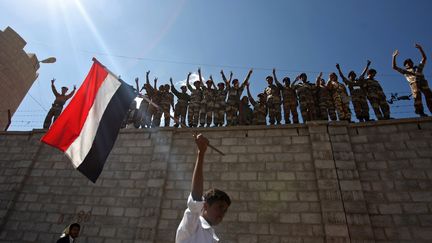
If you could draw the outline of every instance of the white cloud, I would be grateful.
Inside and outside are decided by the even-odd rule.
[[[198,73],[194,72],[190,75],[190,77],[189,81],[191,85],[196,81],[199,80],[199,76]],[[186,80],[188,79],[183,79],[185,80],[181,80],[174,82],[174,83],[176,87],[179,87],[183,85],[186,85]],[[204,81],[208,79],[204,76],[206,75],[202,75],[203,82],[206,82]]]

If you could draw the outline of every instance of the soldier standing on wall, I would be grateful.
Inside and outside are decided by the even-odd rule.
[[[189,89],[191,93],[191,97],[189,105],[188,118],[188,126],[191,127],[197,127],[198,125],[199,117],[199,113],[201,104],[202,96],[201,82],[198,80],[194,81],[194,84],[193,82],[195,88],[192,87],[189,82],[190,72],[189,74],[186,83],[188,89]]]
[[[268,86],[265,88],[264,93],[266,94],[267,100],[267,105],[270,125],[279,125],[281,121],[281,98],[280,91],[283,87],[275,78],[276,84],[277,85],[273,84],[273,78],[274,77],[276,77],[275,70],[274,68],[273,70],[273,76],[267,76],[266,79]]]
[[[68,99],[70,99],[74,94],[76,90],[76,86],[74,84],[74,88],[71,93],[67,94],[65,93],[69,90],[68,89],[67,87],[62,87],[61,90],[61,94],[57,92],[55,85],[54,86],[55,79],[51,79],[51,85],[52,91],[56,98],[52,105],[51,109],[48,112],[44,121],[43,127],[44,129],[48,129],[51,125],[51,123],[55,121],[61,113],[64,105]]]
[[[330,117],[331,121],[336,121],[337,119],[335,108],[330,92],[327,86],[326,85],[325,80],[321,78],[322,76],[322,71],[317,78],[316,83],[316,94],[318,101],[319,115],[318,119],[328,121],[329,117]]]
[[[241,85],[239,85],[239,83],[238,79],[234,79],[232,82],[232,86],[230,83],[226,78],[222,70],[221,73],[222,77],[226,84],[228,93],[228,98],[227,102],[226,111],[227,126],[231,126],[239,124],[238,123],[238,113],[240,102],[240,98],[244,89],[244,88],[250,77],[253,71],[252,69],[248,72],[247,76]]]
[[[291,123],[290,118],[290,114],[292,115],[292,119],[293,123],[298,123],[297,101],[297,97],[295,91],[291,86],[291,81],[289,77],[284,77],[283,80],[284,85],[281,85],[280,90],[281,88],[282,94],[282,99],[284,114],[285,124],[289,124]],[[277,70],[273,69],[273,76],[276,83],[276,84],[280,84],[276,76],[276,71]]]
[[[376,79],[375,81],[375,76],[377,72],[375,69],[370,69],[366,71],[367,75],[367,78],[363,81],[365,81],[366,92],[367,98],[371,104],[371,105],[378,120],[389,119],[390,119],[390,108],[387,102],[386,97],[382,88],[380,84]]]
[[[221,82],[217,84],[217,88],[218,87],[215,91],[215,107],[214,122],[215,126],[222,126],[225,122],[226,99],[227,93],[227,89],[225,89],[225,82]],[[231,71],[229,81],[227,82],[231,82],[232,77],[232,73]]]
[[[348,79],[344,76],[339,64],[336,64],[336,67],[339,73],[339,75],[342,79],[344,83],[349,87],[350,93],[354,109],[357,119],[361,122],[368,121],[370,120],[369,115],[369,107],[367,101],[365,89],[365,83],[363,78],[356,79],[356,74],[354,71],[350,71],[348,75]],[[360,77],[364,77],[369,66],[371,62],[368,59],[367,65],[360,76]]]
[[[186,116],[188,105],[190,100],[190,96],[187,92],[187,88],[184,84],[180,88],[182,92],[176,91],[178,90],[174,87],[172,78],[170,78],[171,89],[173,93],[177,98],[177,102],[174,108],[174,116],[176,120],[175,121],[174,127],[178,127],[181,124],[186,124]],[[188,78],[190,74],[189,72],[188,76]]]
[[[404,64],[405,69],[399,68],[396,63],[396,58],[400,52],[397,49],[393,54],[392,65],[393,69],[397,71],[405,76],[410,85],[411,91],[414,101],[415,113],[423,117],[427,116],[424,112],[422,101],[422,93],[424,94],[427,106],[430,112],[432,112],[432,92],[428,85],[428,83],[423,74],[423,69],[427,59],[426,55],[421,45],[417,44],[414,46],[421,52],[422,58],[419,65],[416,67],[411,59],[405,59]]]

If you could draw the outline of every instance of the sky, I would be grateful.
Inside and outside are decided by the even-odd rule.
[[[345,74],[352,70],[360,73],[369,58],[372,62],[371,67],[378,71],[377,78],[381,83],[388,97],[393,91],[403,95],[409,94],[409,87],[405,78],[391,69],[391,55],[396,48],[400,51],[398,62],[400,66],[405,58],[411,57],[417,63],[422,58],[413,44],[420,43],[429,57],[432,52],[432,41],[427,23],[432,23],[432,1],[377,0],[307,0],[303,1],[281,0],[262,1],[254,0],[233,1],[167,0],[161,1],[135,0],[0,0],[0,29],[11,27],[27,41],[25,51],[37,54],[39,60],[52,56],[57,57],[57,63],[40,65],[39,75],[14,116],[9,131],[41,128],[45,116],[55,98],[50,89],[50,80],[55,77],[57,87],[67,86],[72,90],[73,85],[80,85],[90,69],[93,56],[131,85],[136,76],[140,78],[140,85],[145,79],[145,71],[150,70],[150,78],[158,77],[160,84],[168,83],[171,76],[179,86],[189,72],[195,72],[200,66],[205,79],[211,74],[217,83],[221,81],[220,70],[233,71],[234,77],[243,81],[250,67],[254,70],[250,82],[253,95],[262,92],[266,86],[265,77],[271,74],[272,68],[276,68],[279,80],[286,76],[294,79],[300,72],[306,72],[312,82],[321,70],[327,80],[329,72],[336,72],[335,64],[339,62]],[[415,117],[412,101],[399,101],[391,105],[392,118]],[[430,81],[432,71],[428,62],[424,71]]]

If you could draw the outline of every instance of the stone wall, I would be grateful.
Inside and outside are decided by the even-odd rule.
[[[26,43],[12,28],[8,27],[3,31],[0,30],[0,97],[2,97],[0,100],[0,130],[3,131],[5,129],[8,122],[8,110],[10,110],[12,116],[37,77],[37,71],[39,67],[39,63],[35,54],[28,54],[22,49],[25,47]]]
[[[205,165],[205,188],[216,187],[227,191],[233,202],[222,224],[215,229],[223,242],[432,242],[432,119],[404,119],[359,124],[316,122],[306,124],[268,127],[258,126],[227,128],[198,129],[208,137],[211,143],[226,153],[223,157],[211,150],[207,153]],[[190,181],[195,161],[195,147],[189,130],[168,128],[146,130],[125,129],[121,132],[98,181],[95,185],[82,176],[61,153],[38,142],[44,131],[0,133],[0,242],[54,242],[66,225],[72,222],[79,222],[83,225],[79,242],[173,242],[177,226],[183,214],[190,189]]]

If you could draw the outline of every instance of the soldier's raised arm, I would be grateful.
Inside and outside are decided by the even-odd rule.
[[[253,69],[250,69],[245,79],[241,85],[241,89],[242,87],[243,89],[248,82],[252,73],[253,73]]]
[[[280,88],[283,88],[283,86],[278,80],[276,74],[276,70],[274,67],[272,73],[273,73],[273,77],[277,86]]]
[[[217,88],[214,81],[212,77],[212,75],[210,75],[209,78],[212,82],[212,87],[213,85],[214,89],[218,89]]]
[[[246,84],[247,94],[250,102],[254,107],[256,104],[256,102],[253,98],[250,92],[250,88],[249,90],[250,83],[249,82]]]
[[[180,94],[176,88],[175,87],[173,83],[172,77],[170,77],[171,90],[173,94],[179,98],[179,94]]]
[[[187,77],[186,84],[187,87],[192,93],[194,90],[190,84],[189,80],[190,78],[191,72],[189,72]]]
[[[150,90],[147,90],[146,86],[150,88],[151,88],[150,82],[149,81],[149,77],[150,71],[147,71],[146,74],[146,83],[144,84],[143,85],[140,91],[140,92],[144,89],[146,89],[147,92],[150,92]]]
[[[157,83],[158,79],[156,76],[154,79],[154,90],[157,90]]]
[[[366,74],[368,70],[371,63],[371,61],[369,60],[367,60],[367,64],[362,72],[360,76],[363,76],[363,78]]]
[[[198,70],[199,82],[200,82],[202,87],[206,87],[205,86],[202,80],[201,70],[199,67]]]
[[[295,88],[296,84],[296,83],[300,81],[300,76],[298,75],[291,84],[291,88]]]
[[[422,56],[422,59],[420,63],[424,65],[425,65],[427,58],[425,53],[421,45],[416,43],[415,46],[420,52]]]
[[[73,89],[73,90],[70,94],[66,95],[66,99],[70,99],[74,94],[76,90],[76,86],[74,84]]]
[[[55,79],[54,77],[51,81],[51,87],[52,91],[56,98],[57,97],[60,95],[56,89],[55,84],[54,86]]]
[[[141,90],[139,88],[139,79],[137,76],[135,79],[136,89],[139,93]]]
[[[343,81],[344,83],[348,85],[350,82],[344,75],[341,69],[339,64],[337,62],[336,67],[338,71],[339,75]]]
[[[323,74],[324,73],[320,72],[316,79],[316,85],[319,86],[321,85],[321,79]]]
[[[222,69],[220,72],[223,80],[226,84],[228,88],[230,84],[230,82],[231,80],[228,81],[226,78],[225,74],[224,73]]]
[[[370,66],[371,62],[370,60],[367,60],[367,64],[361,74],[359,78],[362,79],[364,79],[364,77],[366,74]]]

